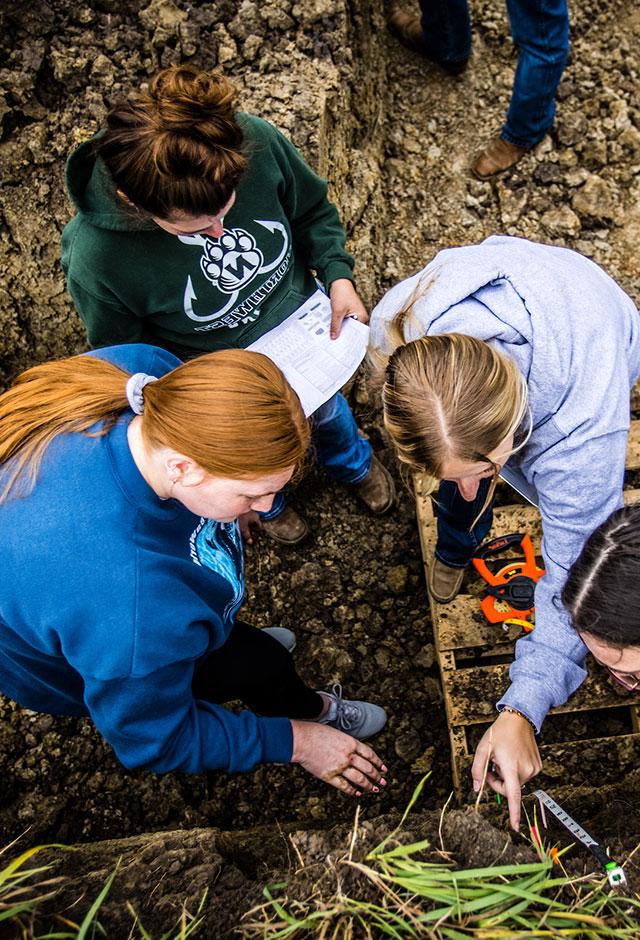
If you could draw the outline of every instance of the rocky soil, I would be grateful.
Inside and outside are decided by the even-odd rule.
[[[181,59],[223,68],[237,83],[241,106],[271,119],[287,132],[319,171],[328,176],[350,234],[362,295],[372,304],[388,286],[423,266],[440,247],[477,241],[497,231],[575,247],[604,265],[638,300],[640,200],[639,10],[622,0],[586,0],[572,6],[573,57],[561,84],[555,130],[510,174],[493,183],[476,182],[467,171],[473,151],[502,124],[509,96],[515,60],[502,0],[475,0],[473,57],[466,74],[453,80],[385,35],[382,0],[151,1],[5,0],[0,11],[0,162],[3,168],[0,192],[0,366],[5,380],[32,363],[85,349],[85,336],[65,291],[59,264],[59,234],[71,212],[63,187],[64,159],[71,148],[99,128],[109,104],[162,66]],[[318,830],[352,819],[353,803],[291,767],[270,767],[242,777],[144,774],[124,772],[89,722],[36,715],[0,699],[0,843],[28,830],[27,845],[47,840],[84,843],[125,837],[150,874],[130,880],[147,911],[172,910],[203,884],[212,884],[211,916],[232,910],[222,882],[248,907],[259,892],[252,882],[268,868],[286,872],[288,844],[276,827]],[[306,678],[323,686],[340,680],[350,697],[365,695],[386,705],[391,720],[375,746],[390,766],[388,791],[362,808],[367,819],[402,809],[423,772],[433,770],[427,803],[435,809],[450,793],[448,745],[411,495],[401,484],[399,507],[390,517],[371,520],[350,495],[313,470],[292,498],[313,526],[313,538],[298,550],[277,549],[263,541],[249,553],[249,582],[245,618],[259,625],[282,624],[298,633],[297,661]],[[636,778],[601,798],[580,787],[598,780],[585,752],[585,767],[573,769],[574,807],[585,809],[609,838],[631,846],[640,830],[640,789]],[[376,397],[359,378],[351,392],[358,419],[390,468],[394,459],[384,448]],[[247,858],[220,830],[247,829],[260,826],[265,852]],[[83,858],[98,883],[118,849],[97,848]],[[579,717],[576,737],[597,732]],[[155,831],[163,833],[147,842],[139,834]],[[280,849],[267,848],[266,831]],[[176,874],[189,873],[191,888]]]

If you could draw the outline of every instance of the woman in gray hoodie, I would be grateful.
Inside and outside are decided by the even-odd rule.
[[[479,744],[471,772],[478,790],[490,758],[497,768],[486,776],[491,787],[508,797],[512,826],[520,827],[520,786],[542,768],[535,738],[550,707],[562,705],[584,680],[587,650],[559,599],[566,576],[590,532],[622,504],[622,489],[630,416],[629,393],[640,372],[640,320],[634,303],[596,264],[573,251],[495,235],[479,245],[444,250],[422,271],[392,288],[373,311],[371,321],[373,356],[387,367],[383,395],[386,425],[402,462],[440,482],[437,500],[439,509],[436,556],[428,575],[429,591],[442,602],[453,598],[459,589],[464,568],[491,526],[491,499],[498,473],[540,508],[543,528],[542,551],[546,572],[535,588],[536,630],[517,642],[510,687],[497,704],[499,716]]]

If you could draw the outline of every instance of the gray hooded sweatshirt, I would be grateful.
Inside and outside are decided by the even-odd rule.
[[[510,669],[511,685],[496,707],[509,705],[523,712],[539,730],[550,707],[562,705],[584,680],[586,650],[559,599],[566,576],[589,534],[622,504],[622,489],[630,415],[630,390],[640,372],[640,318],[633,302],[597,264],[568,249],[541,245],[520,238],[494,236],[479,245],[442,250],[424,270],[393,287],[375,308],[371,318],[371,346],[390,354],[385,326],[417,290],[423,290],[404,329],[407,342],[422,336],[456,332],[480,338],[513,359],[527,380],[533,431],[525,447],[509,458],[503,473],[519,489],[536,497],[542,517],[542,551],[546,572],[535,592],[536,630],[516,643],[516,658]]]

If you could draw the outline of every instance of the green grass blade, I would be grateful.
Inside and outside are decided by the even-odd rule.
[[[115,869],[110,876],[91,906],[80,926],[77,936],[77,940],[86,940],[87,935],[90,927],[94,926],[94,921],[99,910],[110,890],[116,875],[119,865],[119,861]]]

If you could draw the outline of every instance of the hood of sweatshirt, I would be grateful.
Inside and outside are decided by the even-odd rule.
[[[154,228],[154,223],[147,219],[142,219],[118,197],[115,184],[104,162],[94,152],[95,136],[79,146],[71,155],[66,165],[66,183],[69,194],[79,213],[94,226],[100,229],[133,231]]]
[[[520,238],[494,235],[481,244],[442,250],[426,268],[389,290],[371,315],[371,343],[384,354],[392,352],[387,333],[389,323],[407,303],[413,302],[412,314],[405,323],[404,334],[407,342],[423,336],[457,332],[483,339],[514,360],[527,381],[534,428],[552,416],[566,434],[587,421],[593,433],[595,411],[609,427],[618,403],[610,388],[611,376],[620,375],[621,396],[628,396],[628,387],[640,368],[640,325],[634,304],[615,282],[592,261],[568,249],[542,245]],[[595,355],[598,368],[593,368]]]

